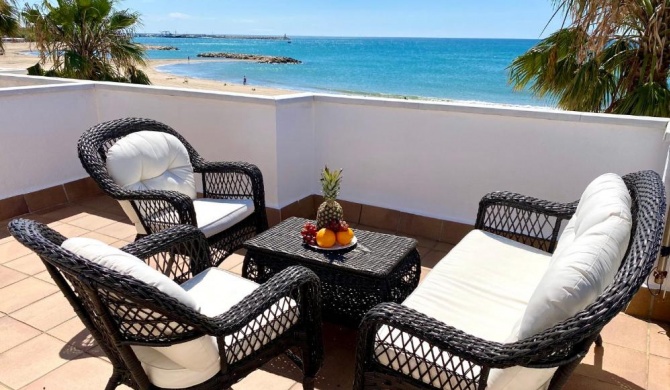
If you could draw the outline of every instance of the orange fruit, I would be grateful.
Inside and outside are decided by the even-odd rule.
[[[336,236],[334,232],[326,228],[322,228],[317,232],[316,237],[316,241],[318,246],[326,248],[330,248],[335,244],[336,240]]]
[[[354,236],[354,231],[350,228],[349,228],[345,231],[343,231],[337,232],[336,237],[337,242],[341,245],[348,245],[352,240]]]

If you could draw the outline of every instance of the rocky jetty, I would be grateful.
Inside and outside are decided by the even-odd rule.
[[[150,45],[146,45],[145,48],[147,50],[157,50],[166,51],[179,50],[179,48],[174,46],[160,46]]]
[[[301,61],[290,57],[283,57],[247,54],[230,53],[220,52],[209,52],[207,53],[201,53],[197,55],[197,57],[210,58],[222,58],[240,60],[245,60],[254,61],[258,63],[287,64],[298,64],[302,63]]]

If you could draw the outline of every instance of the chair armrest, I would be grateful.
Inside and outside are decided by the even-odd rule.
[[[213,266],[206,239],[200,230],[193,226],[187,225],[180,225],[148,236],[143,237],[134,242],[123,247],[122,250],[143,260],[180,284],[208,268]]]
[[[241,301],[226,312],[211,318],[211,335],[223,336],[240,330],[281,299],[287,297],[294,299],[298,305],[300,312],[301,320],[311,324],[320,331],[321,325],[320,282],[316,274],[304,267],[294,266],[285,269],[273,276]]]
[[[262,173],[258,167],[252,164],[244,162],[208,162],[204,161],[194,166],[194,171],[203,174],[203,188],[204,196],[210,198],[252,198],[262,200],[264,206],[264,193]]]
[[[486,195],[480,200],[475,228],[486,231],[524,243],[552,253],[555,248],[562,222],[571,218],[577,207],[578,202],[562,203],[548,201],[509,192],[494,192]]]
[[[185,194],[176,191],[156,190],[135,191],[124,190],[114,194],[114,198],[118,200],[129,200],[135,209],[148,233],[155,233],[177,225],[186,224],[196,226],[197,222],[193,201],[190,197]],[[152,220],[151,216],[159,217]]]

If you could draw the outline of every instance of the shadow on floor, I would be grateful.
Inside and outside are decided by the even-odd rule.
[[[333,390],[350,389],[353,384],[353,379],[355,367],[355,355],[357,332],[356,330],[328,323],[324,323],[323,327],[324,347],[324,363],[317,375],[315,386],[321,390]],[[286,357],[282,355],[263,366],[263,370],[274,374],[292,379],[298,382],[302,382],[302,372]]]
[[[60,357],[69,360],[74,360],[92,357],[105,357],[103,350],[98,345],[87,329],[83,329],[76,335],[66,343],[59,353]],[[80,353],[82,352],[86,352],[86,354]]]
[[[565,387],[567,389],[576,389],[587,388],[596,390],[601,388],[606,389],[610,389],[614,388],[630,390],[644,390],[644,388],[617,375],[603,369],[603,361],[606,347],[600,347],[593,345],[594,361],[593,365],[581,363],[572,375]]]

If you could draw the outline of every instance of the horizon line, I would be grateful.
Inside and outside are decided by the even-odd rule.
[[[265,37],[274,37],[283,38],[285,35],[288,39],[297,38],[362,38],[381,39],[385,38],[394,39],[494,39],[517,40],[538,40],[545,39],[540,37],[534,38],[504,37],[432,37],[410,36],[370,36],[366,35],[362,36],[328,35],[299,35],[277,34],[249,34],[227,33],[201,33],[183,32],[181,33],[176,33],[173,35],[191,35],[214,36]],[[136,32],[136,34],[150,34],[159,36],[162,33],[160,32]],[[163,37],[169,38],[169,35],[160,36]]]

